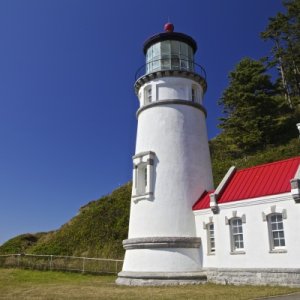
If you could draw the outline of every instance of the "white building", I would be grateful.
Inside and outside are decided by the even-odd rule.
[[[300,226],[297,222],[297,216],[300,212],[299,195],[299,169],[300,157],[272,164],[240,171],[231,168],[217,189],[213,191],[212,174],[205,119],[206,111],[203,105],[203,98],[206,88],[205,71],[193,61],[197,47],[196,42],[185,34],[174,32],[173,24],[167,23],[164,32],[153,36],[144,43],[144,52],[146,56],[145,74],[138,78],[135,84],[135,89],[141,106],[137,112],[138,122],[136,153],[133,157],[133,185],[128,239],[122,242],[126,251],[123,269],[117,280],[118,284],[132,285],[198,283],[207,281],[227,283],[267,283],[280,284],[283,277],[283,284],[300,285],[300,261],[296,255],[300,250],[300,242],[297,238]],[[291,178],[293,187],[291,191]]]
[[[194,204],[193,209],[196,220],[196,226],[197,236],[201,237],[202,242],[200,251],[202,258],[202,269],[206,271],[208,280],[219,283],[276,284],[283,285],[300,286],[300,240],[299,236],[300,226],[298,218],[300,214],[300,156],[285,160],[236,171],[234,167],[230,169],[216,190],[203,193],[199,200]]]

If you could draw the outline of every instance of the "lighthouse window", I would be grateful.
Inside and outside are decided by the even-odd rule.
[[[154,177],[154,162],[155,154],[151,150],[146,152],[142,152],[137,154],[133,157],[133,162],[134,168],[133,177],[132,198],[134,202],[137,202],[144,199],[148,200],[152,200],[154,184],[153,185]]]
[[[156,43],[158,44],[155,44],[151,47],[153,52],[152,57],[153,60],[152,65],[152,70],[154,71],[158,69],[159,69],[160,65],[160,60],[159,62],[160,56],[160,43]]]
[[[151,103],[152,101],[152,88],[150,85],[147,89],[146,87],[145,94],[145,105]]]
[[[193,51],[191,47],[188,47],[188,59],[189,57],[188,62],[188,66],[189,70],[193,71],[194,70],[193,55]]]
[[[174,69],[179,69],[180,65],[180,58],[179,60],[180,54],[180,42],[176,41],[171,41],[171,68]]]
[[[147,183],[147,165],[146,165],[143,164],[138,167],[137,187],[137,188],[139,196],[140,195],[145,194]]]
[[[194,87],[192,87],[191,92],[192,103],[193,102],[197,101],[196,100],[196,91]]]
[[[160,70],[167,70],[180,69],[193,71],[193,49],[187,44],[183,42],[166,40],[166,41],[159,42],[153,45],[147,50],[146,59],[146,72],[149,73]]]
[[[146,188],[147,184],[147,167],[145,167],[143,171],[144,175],[144,185]]]
[[[166,69],[170,69],[170,62],[171,58],[170,56],[171,52],[170,41],[164,41],[162,42],[161,43],[161,68],[162,70]]]
[[[180,47],[181,61],[181,68],[187,70],[188,68],[188,63],[189,59],[188,52],[188,45],[184,43],[181,43]]]

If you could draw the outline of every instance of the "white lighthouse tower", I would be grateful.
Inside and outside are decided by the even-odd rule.
[[[201,239],[196,237],[195,220],[192,211],[192,206],[205,190],[211,190],[213,186],[212,174],[206,126],[206,111],[203,105],[203,98],[206,88],[206,83],[204,70],[194,62],[194,55],[197,49],[197,43],[189,36],[182,33],[174,32],[174,24],[166,23],[164,32],[150,37],[144,44],[144,53],[146,57],[145,73],[140,76],[135,83],[135,90],[139,100],[140,106],[137,112],[138,124],[135,155],[133,157],[133,179],[132,196],[128,239],[123,241],[123,245],[126,251],[123,268],[116,283],[130,285],[188,283],[200,282],[203,278],[201,271],[202,263],[201,250]]]

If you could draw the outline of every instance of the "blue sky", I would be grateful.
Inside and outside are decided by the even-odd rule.
[[[207,73],[208,89],[204,103],[208,111],[207,121],[209,137],[214,137],[218,132],[217,126],[221,111],[216,102],[228,83],[227,76],[239,60],[246,56],[256,58],[267,56],[271,45],[260,40],[259,33],[265,28],[268,18],[283,9],[280,0],[213,0],[209,1],[191,0],[154,0],[150,1],[126,0],[0,0],[0,216],[0,244],[12,237],[22,233],[55,230],[75,215],[81,206],[110,192],[115,188],[131,180],[132,156],[134,152],[137,121],[135,115],[138,105],[133,88],[135,71],[144,63],[142,48],[143,42],[153,34],[163,31],[163,25],[169,20],[175,24],[175,30],[192,36],[198,42],[197,62],[205,67]]]

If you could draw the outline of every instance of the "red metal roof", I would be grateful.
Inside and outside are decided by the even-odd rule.
[[[203,209],[210,208],[210,199],[209,195],[215,191],[213,190],[211,191],[204,191],[204,192],[196,202],[193,206],[192,209],[194,210],[198,210]]]
[[[236,201],[249,199],[253,198],[290,192],[291,188],[290,181],[295,175],[300,164],[300,156],[272,163],[270,163],[237,171],[229,181],[217,200],[218,204],[226,203]],[[200,209],[209,208],[209,194],[212,192],[205,192],[193,206],[193,210],[198,210]]]

